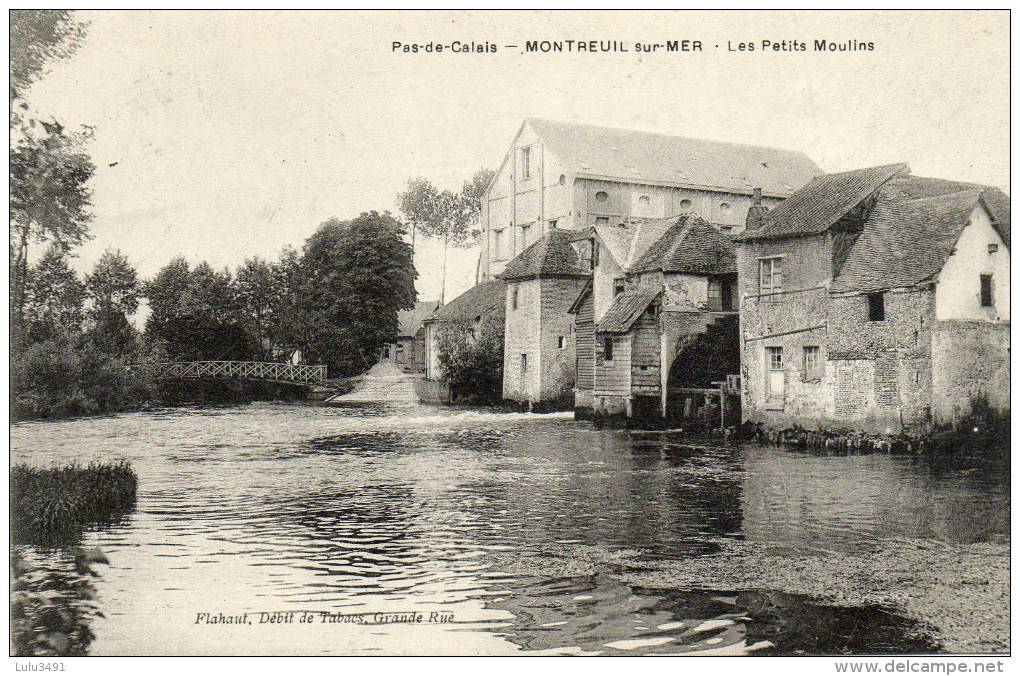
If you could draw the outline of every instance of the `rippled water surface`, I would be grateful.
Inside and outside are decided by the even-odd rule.
[[[105,619],[96,620],[91,654],[501,654],[521,651],[616,654],[663,652],[751,653],[920,651],[936,647],[917,638],[909,622],[881,609],[835,609],[802,597],[754,589],[738,595],[712,592],[711,580],[700,593],[633,588],[606,574],[564,577],[532,570],[525,576],[506,562],[538,552],[626,551],[631,557],[678,558],[713,554],[728,539],[745,539],[787,551],[855,551],[898,536],[967,542],[1008,538],[1008,473],[984,465],[940,468],[914,457],[885,455],[825,456],[754,446],[724,448],[686,445],[673,435],[599,430],[564,415],[545,416],[432,408],[410,404],[353,404],[334,408],[306,405],[256,404],[222,409],[181,409],[86,420],[18,424],[12,428],[12,458],[42,465],[72,460],[129,458],[139,474],[138,507],[125,522],[87,535],[111,560],[94,584]],[[208,624],[198,614],[246,619],[252,624]]]

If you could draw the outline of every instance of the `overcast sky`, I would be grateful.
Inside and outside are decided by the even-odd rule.
[[[531,116],[802,150],[827,172],[906,160],[915,173],[1009,187],[1009,15],[1002,11],[977,13],[632,13],[405,13],[81,12],[91,25],[85,45],[70,61],[60,64],[28,94],[36,109],[71,125],[94,125],[94,240],[79,251],[78,268],[87,270],[106,247],[121,248],[147,277],[177,254],[231,268],[250,255],[273,258],[285,244],[298,246],[329,216],[349,218],[368,210],[395,210],[395,196],[410,176],[423,175],[443,187],[456,188],[480,166],[497,167],[523,117]],[[632,48],[629,53],[535,55],[504,47],[532,40],[620,40]],[[495,43],[497,54],[393,53],[391,42],[448,44],[453,40]],[[477,249],[451,252],[447,300],[474,283]],[[418,250],[420,298],[438,298],[440,248],[426,245]],[[687,38],[704,42],[703,53],[637,55],[632,44]],[[812,40],[874,42],[874,51],[814,53]],[[808,52],[762,52],[761,40],[807,42]],[[756,52],[729,52],[740,41],[755,43]]]

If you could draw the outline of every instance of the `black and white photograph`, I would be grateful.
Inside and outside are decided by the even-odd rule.
[[[781,663],[784,673],[1006,673],[1010,666],[1010,10],[846,11],[13,9],[9,15],[9,463],[10,659],[18,670],[117,673],[129,663],[102,658],[664,656],[693,658],[655,669],[735,673]],[[222,674],[230,663],[170,660],[167,668]]]

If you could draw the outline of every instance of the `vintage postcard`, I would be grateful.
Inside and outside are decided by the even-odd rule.
[[[66,658],[182,656],[715,656],[666,669],[759,669],[731,658],[813,656],[784,670],[1002,672],[1010,654],[1010,16],[1008,11],[499,11],[115,11],[15,10],[10,12],[10,653],[19,670],[64,670]]]

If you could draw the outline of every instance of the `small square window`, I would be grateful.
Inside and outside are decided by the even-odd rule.
[[[994,296],[993,279],[992,275],[980,275],[980,301],[982,307],[994,307]]]
[[[595,221],[595,225],[609,225],[609,218],[607,217],[603,217],[599,216],[601,217],[596,217]]]
[[[869,321],[885,321],[884,293],[876,293],[867,295],[868,305],[868,315]]]
[[[992,243],[988,244],[988,253],[990,254],[995,253],[997,252],[999,248],[997,243]]]
[[[553,230],[557,228],[558,221],[555,219],[549,221],[549,229]]]

